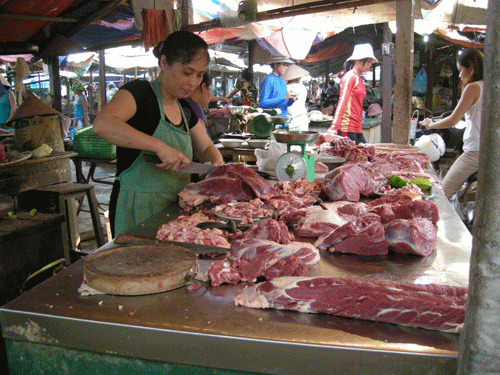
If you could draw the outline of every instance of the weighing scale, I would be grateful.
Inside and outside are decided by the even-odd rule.
[[[275,125],[284,124],[290,121],[292,117],[286,116],[273,116],[267,113],[263,113],[256,116],[252,119],[250,124],[251,132],[260,138],[267,138],[275,128],[277,126]]]
[[[279,157],[276,163],[275,168],[277,178],[281,181],[287,181],[292,182],[302,177],[306,177],[310,181],[314,181],[314,155],[305,153],[306,144],[311,143],[316,141],[319,135],[319,132],[309,131],[285,131],[280,130],[272,132],[277,142],[283,143],[287,143],[287,152]],[[300,146],[301,150],[300,153],[296,151],[291,151],[291,146]]]

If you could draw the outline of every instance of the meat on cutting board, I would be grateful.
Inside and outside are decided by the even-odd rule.
[[[359,201],[361,195],[369,197],[377,187],[377,184],[366,170],[354,164],[346,164],[334,169],[325,176],[322,182],[322,189],[331,201],[338,201],[342,200],[351,201]]]
[[[400,219],[395,219],[388,223],[385,229],[385,234],[390,250],[399,253],[410,254],[414,254],[422,256],[428,256],[436,249],[438,241],[435,227],[430,220],[423,218],[415,218],[410,220]]]
[[[304,313],[323,313],[352,318],[384,322],[455,333],[460,332],[463,326],[465,316],[467,293],[467,288],[463,287],[431,284],[427,285],[388,281],[355,279],[328,277],[281,277],[244,288],[235,298],[235,304],[252,308],[266,308],[298,311]]]

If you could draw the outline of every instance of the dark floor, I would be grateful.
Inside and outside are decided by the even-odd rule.
[[[84,199],[81,209],[78,215],[78,225],[80,236],[79,250],[82,252],[82,256],[86,255],[99,247],[95,239],[95,234],[92,221],[89,210],[87,199]],[[99,211],[105,237],[105,241],[112,240],[107,237],[106,219],[104,215],[108,208],[112,185],[90,180],[89,183],[93,185],[97,200],[99,204]],[[116,168],[115,164],[105,163],[98,163],[94,173],[94,180],[102,180],[108,182],[113,182],[115,174]],[[83,162],[81,167],[86,178],[91,164],[87,162]],[[74,166],[72,163],[72,171],[73,181],[76,181]]]

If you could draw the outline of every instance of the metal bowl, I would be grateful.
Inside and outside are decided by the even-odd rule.
[[[291,131],[277,130],[273,132],[273,133],[277,142],[315,142],[318,138],[320,133],[313,131]]]
[[[249,108],[252,108],[249,106],[228,106],[230,113],[234,115],[241,115],[246,113]]]

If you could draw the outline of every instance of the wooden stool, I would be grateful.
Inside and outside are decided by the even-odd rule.
[[[70,250],[77,251],[77,247],[79,243],[79,235],[77,221],[77,209],[75,206],[75,199],[80,198],[87,197],[91,216],[95,233],[96,241],[99,247],[104,245],[104,234],[100,218],[98,207],[98,203],[95,194],[93,185],[89,184],[75,183],[60,183],[62,184],[51,185],[36,189],[33,191],[46,195],[48,199],[51,197],[58,202],[58,212],[65,214],[66,220],[64,225],[68,235],[68,240],[63,242],[66,263],[70,264]]]

